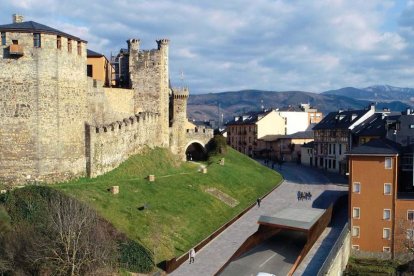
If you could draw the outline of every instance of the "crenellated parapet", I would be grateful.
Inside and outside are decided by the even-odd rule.
[[[185,87],[181,88],[172,88],[172,94],[174,99],[188,99],[189,95],[189,91],[188,87]]]
[[[91,125],[86,125],[87,171],[88,176],[93,177],[100,175],[112,170],[117,167],[123,162],[128,159],[131,155],[140,153],[146,146],[151,148],[163,145],[159,137],[159,121],[160,115],[156,113],[146,112],[142,112],[130,117],[107,124],[95,126]]]

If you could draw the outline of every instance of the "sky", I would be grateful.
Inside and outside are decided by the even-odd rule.
[[[277,91],[289,91],[294,90],[318,92],[350,86],[360,88],[378,84],[387,84],[400,87],[414,87],[414,0],[254,0],[228,0],[224,1],[210,0],[151,0],[120,0],[114,1],[79,0],[0,0],[0,24],[9,24],[13,13],[22,14],[26,20],[33,20],[87,40],[89,49],[109,55],[127,47],[126,40],[130,38],[140,38],[142,49],[152,49],[157,47],[155,40],[162,38],[170,38],[170,78],[173,86],[188,86],[192,94],[209,93],[250,89]]]

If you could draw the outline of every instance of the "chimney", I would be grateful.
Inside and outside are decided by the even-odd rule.
[[[15,14],[12,15],[13,23],[21,23],[25,20],[24,19],[23,15]]]

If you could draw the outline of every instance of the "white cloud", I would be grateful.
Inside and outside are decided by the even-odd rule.
[[[381,83],[404,86],[414,86],[414,79],[411,75],[414,57],[414,0],[406,1],[397,23],[395,16],[390,16],[398,6],[395,1],[385,0],[320,0],[316,1],[300,0],[257,0],[253,2],[245,0],[213,1],[168,0],[148,1],[123,0],[119,1],[41,0],[2,0],[1,23],[10,23],[11,14],[16,12],[24,14],[27,19],[43,23],[88,40],[90,49],[107,54],[126,46],[125,40],[132,37],[141,39],[141,49],[156,48],[155,40],[162,37],[170,37],[170,70],[172,82],[179,82],[180,71],[186,72],[186,81],[193,92],[217,92],[221,90],[252,88],[267,90],[291,90],[320,91],[347,86],[361,87]]]

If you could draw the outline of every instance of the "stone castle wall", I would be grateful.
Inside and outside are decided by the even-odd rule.
[[[165,147],[169,147],[169,91],[168,58],[168,40],[161,40],[157,41],[158,45],[158,49],[139,51],[139,40],[134,39],[128,41],[129,55],[129,68],[131,88],[135,90],[134,100],[135,112],[139,112],[146,111],[160,114],[159,124],[159,134]]]
[[[134,104],[133,100],[134,94],[134,90],[130,89],[112,88],[103,87],[103,82],[94,80],[88,77],[88,87],[87,91],[88,105],[88,118],[87,123],[91,125],[97,125],[108,124],[115,121],[122,120],[130,116],[134,115]]]
[[[84,124],[86,117],[86,86],[87,78],[85,73],[86,55],[85,43],[81,43],[81,55],[77,50],[77,41],[72,41],[72,50],[69,54],[67,39],[62,37],[61,49],[57,49],[57,35],[41,34],[41,48],[33,48],[33,35],[29,33],[7,33],[6,40],[6,46],[0,46],[0,178],[0,182],[15,183],[38,181],[44,181],[51,182],[85,174],[85,161]],[[12,40],[17,40],[23,51],[23,56],[18,57],[10,55],[8,45],[12,44]]]
[[[189,90],[186,88],[182,88],[180,89],[173,89],[172,99],[170,108],[172,112],[171,126],[170,135],[170,148],[172,152],[185,158],[185,146],[187,142],[186,132],[187,112],[187,101],[189,94]]]
[[[161,146],[161,141],[158,135],[159,115],[154,113],[144,112],[123,120],[115,122],[111,124],[100,126],[91,126],[87,125],[86,130],[86,148],[87,170],[88,176],[93,177],[103,174],[117,167],[130,156],[141,152],[144,147],[148,146],[150,147]]]

